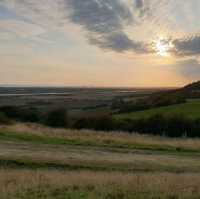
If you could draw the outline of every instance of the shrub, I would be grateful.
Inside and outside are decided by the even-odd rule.
[[[23,114],[22,118],[24,121],[33,122],[41,122],[42,114],[37,110],[39,109],[33,108],[28,108],[30,109],[26,109],[24,115]]]
[[[74,128],[81,129],[86,129],[101,130],[106,131],[119,130],[131,132],[136,132],[144,134],[149,134],[173,137],[181,137],[185,136],[190,137],[200,137],[200,119],[198,120],[193,120],[183,117],[180,115],[176,115],[169,117],[165,117],[161,114],[158,114],[148,118],[131,119],[123,120],[115,120],[113,119],[109,116],[98,117],[94,118],[83,118],[76,121],[74,125]]]
[[[50,111],[47,115],[46,122],[45,122],[48,126],[55,127],[68,127],[69,122],[68,121],[68,115],[66,109],[62,108],[58,109],[57,109]]]
[[[180,115],[174,115],[174,116],[167,119],[167,128],[166,126],[167,135],[171,137],[178,137],[187,136],[191,136],[191,131],[192,133],[195,129],[193,128],[195,123],[195,121],[188,118],[186,118]]]
[[[0,110],[0,111],[6,115],[6,116],[10,118],[16,119],[18,118],[19,120],[22,116],[23,114],[24,116],[24,111],[22,110],[23,109],[16,106],[3,106],[5,107],[1,107]]]
[[[0,110],[3,113],[9,118],[16,119],[14,120],[25,122],[40,122],[41,118],[41,114],[40,113],[36,108],[31,108],[33,107],[28,108],[13,106],[3,106],[5,107],[1,107]]]
[[[113,118],[109,116],[101,116],[103,117],[95,118],[94,123],[95,127],[93,128],[96,130],[100,130],[107,131],[114,130],[115,128],[115,123]]]
[[[76,121],[75,122],[73,126],[75,129],[91,129],[92,127],[92,125],[89,119],[90,118],[81,118]]]
[[[95,130],[110,131],[116,129],[117,124],[116,123],[114,119],[111,116],[107,115],[105,116],[94,117],[82,118],[80,119],[75,122],[74,127],[74,128],[81,129],[91,129]]]
[[[12,123],[10,119],[4,114],[0,112],[0,125],[7,125]]]
[[[129,126],[129,131],[133,132],[134,131],[145,134],[164,135],[171,137],[181,137],[185,136],[190,137],[196,137],[200,136],[199,131],[200,133],[200,120],[192,120],[188,118],[183,117],[179,115],[175,115],[171,117],[165,117],[162,115],[158,114],[153,116],[149,118],[145,118],[137,119],[129,121],[130,125]]]

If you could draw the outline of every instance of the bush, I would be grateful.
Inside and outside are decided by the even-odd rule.
[[[116,123],[114,119],[110,116],[109,115],[107,116],[94,117],[86,118],[82,118],[76,121],[74,125],[74,128],[79,129],[90,129],[97,130],[108,131],[115,130],[116,128]]]
[[[5,107],[1,107],[0,110],[0,111],[6,115],[8,117],[13,119],[17,119],[18,117],[18,119],[22,118],[22,115],[24,115],[24,111],[22,110],[23,109],[16,106],[3,106]]]
[[[30,109],[26,109],[24,115],[22,117],[23,121],[34,122],[41,122],[42,114],[37,110],[39,109],[33,108],[28,108]]]
[[[165,117],[162,115],[155,115],[149,118],[144,118],[132,120],[128,121],[124,126],[121,126],[122,130],[126,130],[125,129],[126,126],[130,132],[136,132],[144,134],[163,135],[171,137],[181,137],[185,136],[190,137],[199,137],[200,135],[200,120],[192,120],[188,118],[183,117],[179,115],[175,115],[171,117]]]
[[[165,117],[160,114],[158,114],[148,118],[143,118],[131,120],[132,119],[122,120],[116,120],[109,116],[100,117],[94,118],[83,118],[76,121],[73,127],[77,129],[87,129],[107,131],[118,130],[132,132],[136,132],[144,134],[149,134],[172,137],[181,137],[185,136],[190,137],[200,137],[200,119],[198,120],[193,120],[186,118],[185,118],[180,115],[175,115],[171,117]]]
[[[8,116],[7,117],[18,121],[27,122],[40,122],[41,120],[41,115],[39,111],[35,108],[28,108],[13,106],[5,106],[0,108],[0,111],[6,115],[4,116]]]
[[[6,115],[0,112],[0,125],[7,125],[12,123],[10,119],[6,116],[4,116]]]
[[[45,121],[46,125],[53,127],[68,127],[69,123],[68,120],[68,116],[67,112],[64,108],[62,109],[61,107],[60,109],[56,109],[51,111],[47,114],[46,123]]]
[[[167,135],[171,137],[178,137],[187,136],[191,136],[191,132],[194,131],[193,126],[194,128],[193,124],[196,122],[193,120],[189,120],[191,119],[183,117],[180,115],[175,115],[172,117],[168,118],[167,122],[167,126],[166,131],[167,131]]]

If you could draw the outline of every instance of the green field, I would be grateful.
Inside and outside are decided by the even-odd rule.
[[[148,110],[142,111],[133,112],[124,114],[121,114],[115,115],[115,118],[120,119],[131,119],[146,118],[159,114],[166,116],[180,115],[191,119],[199,119],[200,117],[200,100],[189,100],[188,102],[181,104],[168,106],[164,107],[154,108]]]
[[[179,138],[175,139],[156,136],[152,136],[114,132],[98,132],[86,130],[79,131],[77,130],[53,129],[35,124],[16,124],[11,126],[0,126],[0,199],[107,199],[195,199],[200,198],[200,139],[193,139]]]

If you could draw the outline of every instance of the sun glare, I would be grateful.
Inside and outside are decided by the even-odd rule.
[[[154,48],[157,54],[161,56],[167,56],[169,55],[169,51],[173,48],[173,46],[171,42],[166,40],[167,39],[157,39],[159,40],[155,40],[154,43]]]

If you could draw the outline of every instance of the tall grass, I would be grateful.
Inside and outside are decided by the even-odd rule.
[[[200,151],[200,139],[187,139],[185,138],[173,139],[156,136],[134,134],[130,134],[122,132],[98,132],[85,130],[79,131],[75,130],[57,129],[53,129],[39,125],[33,124],[18,124],[11,126],[1,126],[0,129],[0,160],[3,165],[0,169],[0,199],[196,199],[200,198],[200,174],[199,172],[200,164],[198,155]],[[177,153],[161,153],[160,149],[175,149]],[[85,146],[65,146],[70,140]],[[152,150],[132,150],[130,148],[135,146]],[[180,149],[184,149],[191,150],[190,153],[181,153]],[[118,147],[119,151],[112,151],[112,147]],[[92,145],[88,147],[88,142]],[[193,155],[193,151],[198,152]],[[151,151],[155,149],[159,151]]]
[[[170,138],[158,136],[144,135],[139,134],[135,133],[131,134],[123,132],[97,132],[90,130],[83,130],[57,129],[51,128],[36,124],[26,124],[18,123],[11,126],[0,126],[0,135],[5,132],[13,132],[17,135],[21,135],[23,138],[23,135],[36,136],[40,136],[37,138],[46,138],[61,139],[61,143],[65,143],[65,141],[71,141],[71,143],[80,144],[103,146],[130,148],[134,147],[152,149],[161,149],[183,150],[200,151],[200,138]]]
[[[41,171],[19,170],[0,170],[0,199],[26,199],[24,198],[32,199],[67,199],[69,198],[78,199],[84,198],[91,199],[150,199],[158,198],[163,199],[196,199],[200,197],[200,175],[188,174],[172,174],[168,173],[156,174],[125,174],[117,172],[110,173],[102,172],[91,172],[87,171],[75,172],[47,171],[49,170]]]

